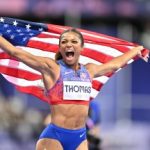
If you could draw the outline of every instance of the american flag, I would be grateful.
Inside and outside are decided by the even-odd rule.
[[[58,49],[59,37],[62,32],[71,27],[49,24],[39,23],[22,20],[17,19],[13,18],[1,17],[0,20],[0,35],[1,35],[14,45],[37,56],[49,57],[54,59],[55,54]],[[78,29],[84,36],[85,44],[84,49],[81,54],[80,63],[84,64],[89,63],[102,64],[107,62],[116,57],[121,55],[137,45],[133,43],[116,38],[98,33],[92,32],[86,30]],[[6,80],[10,82],[15,85],[18,90],[25,93],[31,94],[46,102],[47,102],[47,98],[44,93],[44,86],[42,80],[41,73],[29,67],[23,63],[18,61],[7,54],[0,48],[0,72]],[[99,92],[102,87],[115,72],[99,77],[93,79],[92,84],[92,89],[91,98],[95,98]],[[143,56],[148,55],[148,50],[144,49],[142,52]],[[135,58],[131,59],[126,65],[133,62]],[[117,73],[121,68],[116,71]]]

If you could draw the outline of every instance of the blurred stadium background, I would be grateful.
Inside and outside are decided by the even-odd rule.
[[[33,21],[72,26],[98,32],[117,37],[144,45],[146,48],[150,49],[150,0],[4,0],[0,0],[0,16],[13,17]],[[100,116],[101,120],[100,125],[100,136],[102,140],[101,146],[102,150],[150,150],[150,65],[141,60],[139,60],[131,64],[111,78],[102,89],[96,100],[101,108]],[[43,102],[34,97],[17,92],[14,87],[10,84],[0,75],[0,150],[34,150],[36,141],[44,126],[43,122],[49,111],[49,106]]]

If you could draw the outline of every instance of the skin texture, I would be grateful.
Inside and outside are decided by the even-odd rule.
[[[32,55],[32,54],[26,52],[15,47],[7,41],[4,38],[0,37],[0,47],[6,52],[12,56],[23,62],[29,66],[41,72],[46,90],[48,90],[52,87],[54,86],[54,85],[58,79],[60,74],[60,67],[56,62],[56,61],[49,58],[44,58]],[[86,119],[88,115],[88,106],[83,105],[71,104],[61,104],[57,105],[52,105],[51,108],[51,122],[56,125],[67,129],[78,129],[84,127],[86,122]],[[80,54],[83,48],[82,40],[78,33],[77,33],[73,31],[69,31],[62,34],[60,40],[59,47],[59,51],[62,57],[64,62],[69,66],[76,71],[77,70],[78,70],[80,66],[78,61],[79,61]],[[133,50],[126,53],[121,56],[118,57],[105,64],[101,65],[91,64],[86,64],[85,66],[89,73],[91,78],[100,76],[118,69],[122,66],[129,60],[138,55],[140,56],[141,55],[141,51],[144,47],[141,46],[133,48]],[[41,139],[37,142],[36,149],[37,150],[64,150],[59,142],[59,141],[52,139]],[[77,150],[88,150],[87,142],[85,139],[79,146]],[[68,54],[67,55],[68,52],[72,52]]]

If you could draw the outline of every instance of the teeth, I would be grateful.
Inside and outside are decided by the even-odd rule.
[[[75,52],[72,50],[66,50],[66,52]]]

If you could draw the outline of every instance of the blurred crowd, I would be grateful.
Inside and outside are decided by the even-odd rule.
[[[35,141],[37,138],[43,126],[42,121],[43,123],[43,117],[41,113],[37,110],[32,108],[28,108],[24,105],[23,101],[24,100],[14,96],[14,97],[11,98],[11,102],[7,100],[1,96],[0,101],[0,146],[0,150],[13,150],[11,149],[17,150],[21,150],[19,149],[26,150],[26,149],[33,150],[35,147]]]
[[[37,104],[39,107],[36,107],[36,100],[38,102],[40,101],[39,100],[35,98],[35,99],[28,95],[19,93],[20,92],[16,91],[15,87],[7,81],[0,75],[0,140],[0,150],[21,150],[19,149],[26,150],[34,150],[36,142],[41,132],[45,125],[43,124],[45,117],[45,116],[49,113],[48,108],[50,108],[43,105],[40,109],[40,103],[39,105]]]
[[[109,16],[115,16],[113,15],[122,16],[133,17],[137,17],[140,15],[144,17],[148,17],[147,14],[150,13],[150,2],[147,0],[96,0],[12,0],[14,1],[8,0],[0,0],[0,14],[7,15],[19,15],[30,14],[41,17],[45,17],[45,15],[54,16],[52,17],[60,16],[69,12],[71,16],[71,14],[81,14],[88,17],[93,16],[104,16],[102,17]],[[7,5],[10,3],[11,1],[11,5]]]

